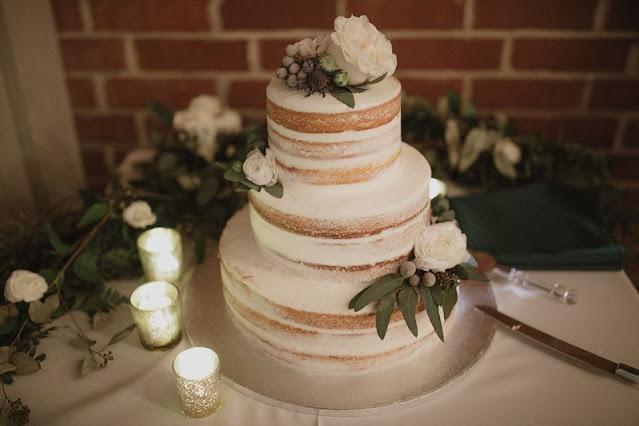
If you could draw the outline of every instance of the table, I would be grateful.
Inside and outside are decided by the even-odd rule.
[[[115,359],[106,368],[81,379],[79,373],[83,352],[69,345],[74,334],[68,318],[64,317],[55,322],[61,328],[42,342],[39,350],[48,354],[41,371],[33,375],[19,377],[7,390],[11,398],[20,397],[31,409],[31,424],[38,425],[239,425],[346,425],[477,424],[481,425],[622,424],[639,424],[639,387],[588,369],[540,347],[499,327],[486,354],[468,374],[434,397],[417,406],[397,412],[367,417],[327,417],[289,411],[255,401],[224,384],[222,405],[216,414],[204,420],[189,419],[180,413],[171,364],[175,356],[190,345],[185,338],[177,347],[165,352],[150,352],[143,349],[135,333],[113,347]],[[537,272],[531,272],[532,279],[550,283],[558,282],[581,291],[580,302],[571,307],[519,287],[496,280],[492,282],[499,309],[529,324],[614,361],[639,367],[639,295],[624,272]],[[132,322],[127,306],[121,306],[107,329],[90,332],[101,343],[107,341],[113,333]],[[142,281],[109,283],[126,295]]]

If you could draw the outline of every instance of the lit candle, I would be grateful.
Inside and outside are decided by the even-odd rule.
[[[130,297],[130,306],[142,345],[146,348],[152,350],[165,349],[173,346],[179,342],[181,336],[179,291],[175,285],[164,281],[156,281],[141,285],[134,290]]]
[[[220,405],[220,392],[221,388],[220,373],[220,363],[218,355],[211,349],[203,347],[194,347],[181,352],[175,359],[173,363],[173,370],[176,377],[178,394],[180,398],[183,413],[189,417],[202,418],[214,413]]]
[[[142,233],[137,240],[137,244],[141,262],[146,276],[150,280],[161,280],[170,282],[177,285],[181,276],[183,259],[181,238],[179,233],[176,230],[168,228],[154,228]]]
[[[432,199],[441,194],[441,195],[445,196],[447,193],[447,186],[444,182],[440,180],[435,178],[431,178],[430,181],[429,191],[429,195],[430,199]]]

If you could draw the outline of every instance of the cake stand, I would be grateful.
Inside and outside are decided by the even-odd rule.
[[[463,282],[459,287],[460,295],[455,314],[455,321],[446,333],[446,343],[436,345],[419,353],[401,364],[369,373],[342,375],[321,375],[298,370],[259,352],[241,336],[225,308],[218,257],[210,254],[201,265],[197,266],[183,287],[183,320],[187,336],[193,345],[210,347],[220,355],[222,378],[226,384],[255,399],[271,405],[300,412],[336,416],[348,416],[369,415],[403,409],[422,402],[448,387],[470,370],[487,350],[495,331],[494,321],[473,307],[480,304],[496,307],[494,296],[489,283]]]

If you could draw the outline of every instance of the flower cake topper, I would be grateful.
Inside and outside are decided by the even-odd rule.
[[[282,61],[282,66],[275,71],[277,77],[285,81],[291,89],[304,90],[308,96],[316,92],[324,96],[328,93],[351,108],[355,106],[354,94],[368,90],[368,86],[382,81],[385,77],[393,74],[397,64],[396,55],[392,53],[392,43],[364,16],[348,18],[336,17],[334,24],[334,32],[329,35],[322,35],[313,39],[307,38],[286,47],[286,55]]]

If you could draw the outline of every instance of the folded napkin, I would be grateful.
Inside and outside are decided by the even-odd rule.
[[[532,270],[618,270],[622,268],[623,250],[606,232],[602,219],[596,213],[596,196],[595,192],[556,183],[540,183],[517,188],[455,198],[450,200],[460,226],[467,236],[469,249],[491,253],[500,263],[516,268]]]

